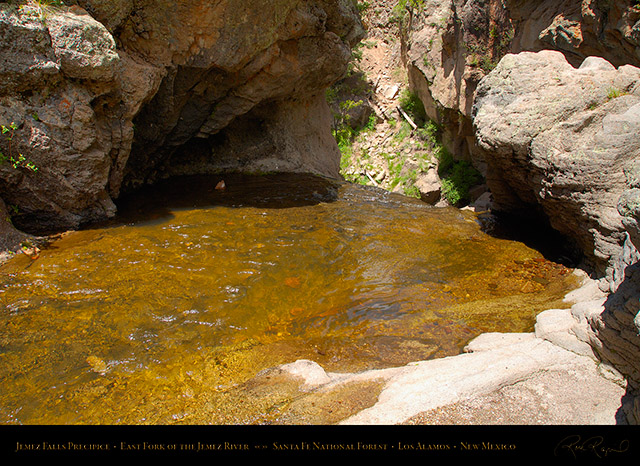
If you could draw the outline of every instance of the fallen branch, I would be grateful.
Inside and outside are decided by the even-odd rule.
[[[397,109],[400,114],[404,117],[414,130],[418,129],[417,128],[417,126],[413,121],[402,108],[398,106]]]
[[[364,171],[364,173],[373,184],[377,186],[379,183],[366,171]]]

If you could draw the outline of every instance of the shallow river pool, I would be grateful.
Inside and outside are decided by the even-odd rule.
[[[502,239],[484,233],[475,214],[451,208],[434,208],[408,197],[310,176],[277,175],[257,177],[230,175],[222,177],[189,177],[171,180],[122,201],[117,220],[63,235],[33,259],[21,254],[0,268],[0,422],[6,424],[229,424],[333,422],[348,412],[319,420],[310,408],[289,417],[283,415],[297,395],[254,382],[265,369],[307,358],[331,372],[350,372],[387,367],[460,353],[468,341],[482,332],[531,332],[537,312],[562,305],[562,298],[577,282],[570,269],[548,260],[521,242]],[[215,189],[224,177],[226,189]]]

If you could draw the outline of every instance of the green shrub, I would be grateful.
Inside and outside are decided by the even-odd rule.
[[[368,9],[370,5],[368,1],[356,1],[356,6],[360,14],[361,13],[362,13]]]
[[[405,25],[407,16],[410,11],[416,10],[420,11],[424,4],[424,0],[399,0],[392,10],[391,21],[398,23],[402,28]]]
[[[482,182],[482,176],[468,161],[452,161],[448,169],[442,176],[442,196],[452,205],[458,205],[469,200],[469,188]]]
[[[439,131],[437,124],[431,120],[428,120],[423,126],[416,129],[415,133],[418,138],[422,141],[428,143],[434,147],[438,144],[437,140],[437,136]]]
[[[454,163],[453,157],[451,154],[443,145],[439,144],[435,150],[435,156],[438,161],[438,171],[440,177],[444,177],[451,169]]]
[[[14,169],[25,168],[33,172],[37,172],[38,168],[34,163],[27,160],[24,155],[16,152],[13,147],[13,140],[15,131],[18,129],[18,125],[13,122],[8,126],[3,125],[0,127],[1,133],[6,139],[9,148],[8,155],[0,151],[0,164],[10,163]]]
[[[483,181],[483,177],[473,165],[467,161],[456,161],[451,153],[441,144],[437,144],[435,148],[435,156],[438,161],[438,173],[441,179],[442,191],[442,196],[452,205],[458,205],[469,200],[469,189]]]
[[[418,126],[422,126],[426,120],[426,112],[423,104],[419,97],[415,93],[408,89],[404,89],[401,94],[399,100],[400,106],[414,121]]]

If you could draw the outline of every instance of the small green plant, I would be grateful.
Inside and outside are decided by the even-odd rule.
[[[417,95],[409,89],[404,89],[400,96],[399,101],[401,108],[411,116],[414,121],[418,126],[422,126],[426,119],[426,112],[423,103]]]
[[[332,86],[332,87],[327,88],[325,92],[325,96],[328,103],[330,104],[336,101],[338,96],[338,92],[337,88]]]
[[[468,161],[454,161],[452,158],[446,165],[446,170],[439,169],[442,185],[442,196],[452,205],[456,205],[469,200],[469,188],[482,182],[482,176]]]
[[[357,1],[356,4],[356,6],[358,10],[361,14],[368,9],[370,5],[368,1]]]
[[[340,169],[343,174],[347,172],[348,168],[352,165],[354,156],[353,149],[354,140],[361,134],[374,130],[376,122],[376,115],[371,115],[365,125],[359,128],[353,129],[348,123],[348,115],[342,119],[338,125],[334,126],[332,133],[335,139],[341,154]],[[368,152],[363,150],[360,155],[360,159],[364,160],[368,158]]]
[[[414,185],[410,185],[412,186],[405,187],[403,191],[406,196],[410,197],[419,198],[421,197],[419,189]]]
[[[363,128],[363,131],[367,132],[372,131],[374,130],[376,125],[377,119],[375,115],[371,114],[367,122]]]
[[[629,94],[626,92],[616,88],[610,88],[607,94],[608,99],[610,100]]]
[[[37,172],[38,168],[36,165],[29,161],[21,153],[14,153],[13,146],[13,140],[15,132],[18,128],[18,126],[14,121],[8,126],[2,125],[0,126],[1,134],[4,135],[8,143],[8,154],[5,154],[0,150],[0,164],[10,163],[14,169],[25,168],[33,172]]]
[[[64,2],[60,0],[16,0],[12,3],[18,4],[19,11],[23,14],[36,17],[43,21],[45,21],[48,15],[60,8],[66,6]]]
[[[431,120],[427,120],[424,125],[416,130],[416,136],[422,141],[432,146],[437,146],[437,136],[440,129],[436,123]]]
[[[515,28],[511,26],[503,30],[499,29],[494,23],[489,32],[489,42],[470,42],[464,45],[469,58],[469,65],[481,69],[486,75],[490,72],[497,66],[499,62],[508,52],[515,35]]]
[[[368,49],[371,49],[376,47],[377,43],[375,40],[368,40],[362,42],[363,46]]]
[[[411,135],[412,129],[410,125],[404,120],[399,123],[399,127],[393,136],[393,140],[399,143],[407,139]]]
[[[399,0],[392,10],[392,21],[396,22],[402,25],[404,24],[407,16],[411,13],[416,10],[420,11],[424,5],[424,0]]]

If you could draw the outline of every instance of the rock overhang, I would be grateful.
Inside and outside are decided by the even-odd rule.
[[[354,3],[347,0],[288,0],[235,3],[224,1],[135,2],[128,0],[109,2],[87,0],[78,2],[80,6],[53,8],[26,14],[26,10],[9,4],[2,9],[3,50],[11,55],[0,73],[0,115],[3,125],[17,124],[13,147],[40,168],[37,174],[1,167],[0,195],[8,204],[20,207],[18,225],[40,231],[72,228],[114,215],[113,200],[125,190],[166,175],[174,153],[195,138],[206,141],[233,130],[231,123],[240,118],[246,122],[235,127],[251,131],[253,141],[265,127],[247,128],[246,121],[269,121],[265,147],[275,140],[274,153],[258,153],[257,158],[282,159],[287,169],[337,176],[338,152],[320,95],[345,72],[351,48],[364,34]],[[191,170],[216,168],[216,154],[209,150],[207,164],[194,163]],[[234,167],[241,170],[249,165],[245,162]]]

